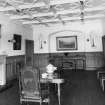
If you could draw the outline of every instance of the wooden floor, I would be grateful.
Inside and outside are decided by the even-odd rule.
[[[105,92],[103,92],[99,84],[99,82],[96,77],[96,72],[94,71],[72,71],[72,72],[67,70],[67,73],[64,74],[65,82],[65,83],[61,85],[61,105],[105,105]],[[19,100],[19,92],[18,83],[16,80],[13,84],[13,86],[9,88],[4,90],[5,91],[0,92],[0,105],[20,105]],[[55,94],[51,94],[51,100],[50,105],[58,105],[57,95]],[[37,105],[39,104],[33,103],[29,104],[32,105]],[[25,103],[24,105],[26,105]]]
[[[19,102],[19,91],[17,90],[19,90],[18,86],[18,82],[16,81],[12,81],[15,82],[11,85],[7,86],[7,88],[5,88],[1,91],[0,92],[0,105],[20,105]]]
[[[66,105],[105,105],[105,93],[103,92],[102,91],[101,86],[100,88],[99,82],[96,77],[96,72],[92,71],[94,72],[90,71],[79,71],[75,72],[71,72],[71,74],[70,74],[71,76],[69,76],[69,72],[66,76],[68,81],[67,85],[64,86],[64,92],[63,96],[65,97],[63,103],[63,105],[65,104]]]

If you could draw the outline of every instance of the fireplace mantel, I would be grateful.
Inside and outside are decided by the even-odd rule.
[[[62,69],[73,69],[78,70],[76,69],[81,69],[85,70],[86,68],[86,60],[85,56],[54,56],[51,58],[55,60],[55,65],[59,67],[62,67]]]

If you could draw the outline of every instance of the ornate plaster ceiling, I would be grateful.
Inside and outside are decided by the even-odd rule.
[[[105,0],[0,0],[0,12],[5,13],[3,14],[9,15],[10,19],[15,19],[20,21],[24,24],[43,24],[48,25],[46,24],[60,22],[64,24],[65,22],[69,21],[82,20],[96,18],[101,18],[105,16]]]

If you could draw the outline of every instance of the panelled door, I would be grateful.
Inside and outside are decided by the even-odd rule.
[[[26,40],[25,43],[26,47],[25,54],[25,62],[27,66],[32,66],[33,65],[33,61],[34,49],[34,41],[32,40]]]

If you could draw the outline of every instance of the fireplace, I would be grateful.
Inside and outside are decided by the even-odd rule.
[[[63,61],[62,64],[62,68],[65,69],[75,69],[75,64],[74,60],[69,61],[67,60],[68,61]]]
[[[82,69],[85,70],[86,68],[86,60],[85,56],[68,56],[68,55],[67,53],[65,57],[65,55],[63,56],[58,56],[60,55],[56,56],[53,56],[53,58],[55,62],[55,66],[60,67],[62,67],[62,69],[76,69],[74,70],[78,69]]]

